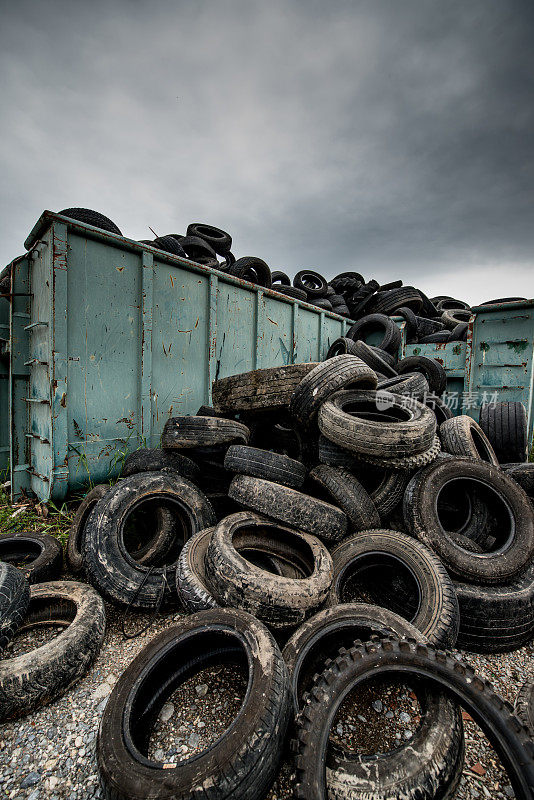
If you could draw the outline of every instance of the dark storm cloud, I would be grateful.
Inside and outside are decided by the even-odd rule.
[[[112,3],[3,3],[0,60],[3,117],[0,264],[15,256],[42,209],[81,205],[104,211],[132,238],[150,238],[149,224],[159,233],[183,232],[189,221],[204,220],[232,231],[237,254],[256,254],[291,273],[304,266],[315,266],[329,276],[351,267],[382,280],[403,277],[434,293],[455,293],[474,301],[510,293],[533,294],[534,106],[534,15],[531,3],[448,2],[371,0],[367,2],[120,2]]]

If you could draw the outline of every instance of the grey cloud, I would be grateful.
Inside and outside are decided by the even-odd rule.
[[[236,254],[260,254],[273,267],[293,272],[306,265],[331,275],[351,267],[382,280],[401,277],[432,293],[453,293],[472,301],[510,294],[533,294],[534,194],[533,7],[525,0],[499,5],[480,0],[441,2],[377,0],[357,2],[157,2],[31,3],[24,0],[16,5],[3,3],[0,64],[3,122],[0,265],[16,255],[41,210],[79,204],[103,211],[134,239],[150,236],[148,224],[160,233],[184,231],[188,221],[210,221],[233,232]]]

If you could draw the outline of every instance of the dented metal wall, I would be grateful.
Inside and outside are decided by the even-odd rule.
[[[11,346],[11,378],[9,382],[11,433],[11,471],[13,495],[32,490],[40,499],[62,499],[67,492],[115,475],[125,453],[143,445],[156,447],[168,416],[195,413],[200,405],[209,402],[213,379],[257,368],[322,359],[331,343],[346,332],[349,323],[345,319],[145,245],[45,212],[26,241],[29,256],[14,264],[10,324]]]

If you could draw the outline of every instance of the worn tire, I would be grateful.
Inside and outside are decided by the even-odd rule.
[[[160,237],[156,237],[152,242],[152,246],[164,252],[177,256],[187,258],[186,254],[179,242],[173,235],[165,235]]]
[[[499,462],[490,442],[480,426],[468,415],[459,415],[448,419],[440,425],[439,434],[443,449],[452,455],[485,461],[497,467]]]
[[[188,481],[169,471],[140,473],[120,481],[97,505],[88,519],[84,544],[84,557],[88,579],[108,600],[140,610],[156,608],[164,602],[168,603],[176,599],[175,577],[176,563],[161,567],[148,567],[138,563],[129,557],[123,546],[123,529],[129,515],[144,501],[170,502],[177,510],[176,517],[181,523],[183,538],[182,544],[195,533],[215,524],[214,512],[208,500],[198,488]]]
[[[356,476],[367,490],[375,506],[382,521],[387,520],[399,506],[402,502],[405,490],[410,478],[409,473],[399,470],[392,470],[388,468],[364,464],[358,461],[353,470]]]
[[[534,741],[534,680],[529,680],[521,688],[517,696],[514,707],[514,711],[523,724],[530,732]]]
[[[438,427],[448,419],[452,418],[453,415],[451,409],[445,404],[441,398],[435,395],[429,394],[424,399],[424,404],[433,410],[435,414]]]
[[[272,288],[278,290],[275,284],[281,284],[282,286],[291,287],[291,280],[287,274],[282,271],[273,271],[271,275],[272,281]]]
[[[357,574],[380,569],[372,586],[367,583],[363,583],[367,595],[373,595],[371,602],[387,606],[391,596],[396,594],[395,583],[400,578],[399,567],[403,567],[406,574],[411,576],[411,584],[406,586],[406,596],[413,595],[404,605],[402,616],[411,615],[410,622],[423,633],[432,644],[439,647],[454,647],[458,632],[459,620],[458,602],[453,584],[441,562],[431,550],[404,533],[390,530],[368,530],[343,540],[331,553],[334,566],[334,578],[328,601],[330,607],[349,601],[344,594]]]
[[[432,411],[416,401],[406,404],[397,395],[374,391],[345,391],[338,392],[323,404],[320,410],[318,420],[320,430],[329,439],[340,446],[351,451],[378,457],[405,457],[408,453],[415,454],[424,452],[432,446],[436,430],[436,420]],[[387,399],[387,408],[382,411],[379,404]],[[362,417],[354,416],[354,409],[361,409]]]
[[[104,215],[94,210],[83,208],[67,208],[56,213],[61,215],[93,226],[94,227],[122,236],[120,229],[108,218]]]
[[[318,362],[311,362],[256,370],[220,379],[213,384],[212,401],[216,411],[261,411],[265,410],[276,411],[288,408],[293,393],[304,376],[316,366]]]
[[[410,286],[404,286],[386,291],[378,291],[373,300],[373,312],[394,315],[399,308],[408,308],[416,313],[421,310],[423,304],[423,300],[418,290]]]
[[[327,360],[339,355],[349,354],[350,355],[357,355],[356,348],[357,343],[352,340],[345,337],[340,337],[335,340],[329,348],[325,360]]]
[[[19,656],[0,661],[0,720],[14,719],[50,702],[65,693],[69,687],[83,676],[98,653],[103,642],[105,630],[105,610],[103,601],[94,589],[84,584],[67,581],[60,581],[32,585],[29,609],[20,631],[37,625],[58,623],[68,625],[58,635],[41,646]]]
[[[266,262],[259,258],[255,257],[240,257],[226,270],[226,274],[251,282],[264,288],[270,289],[272,284],[271,272]]]
[[[206,579],[220,605],[247,611],[266,624],[279,628],[295,627],[325,603],[332,579],[332,560],[326,547],[314,536],[275,524],[258,515],[246,511],[225,518],[215,528],[210,538],[205,559]],[[241,553],[245,551],[253,551],[274,557],[295,566],[300,574],[298,578],[286,578],[256,566]]]
[[[534,501],[534,463],[513,463],[509,464],[501,464],[501,469],[518,483],[524,490],[532,501]]]
[[[386,637],[410,638],[423,643],[428,641],[418,629],[399,615],[383,607],[362,603],[346,603],[323,609],[302,624],[288,640],[283,650],[283,656],[288,669],[296,709],[302,707],[304,695],[310,689],[317,674],[324,670],[326,659],[335,659],[341,647],[350,648],[355,644],[356,640],[367,641],[375,636]]]
[[[522,570],[534,556],[534,517],[531,504],[523,490],[509,477],[496,467],[481,461],[476,461],[465,458],[445,458],[437,460],[414,475],[407,487],[404,498],[404,518],[409,529],[421,541],[436,552],[450,572],[460,579],[481,584],[497,584],[509,581]],[[465,551],[452,540],[440,522],[436,500],[443,488],[451,482],[457,480],[470,483],[474,481],[477,487],[487,487],[499,500],[500,504],[512,518],[508,539],[493,552],[480,554]]]
[[[307,270],[301,270],[295,276],[293,282],[294,287],[304,291],[312,304],[315,299],[325,297],[328,287],[328,285],[324,277],[315,271]]]
[[[377,346],[396,357],[401,343],[401,332],[397,325],[386,315],[379,313],[374,313],[365,316],[356,322],[348,331],[346,335],[355,341],[360,340],[366,341],[365,337],[380,332],[384,335]]]
[[[346,469],[321,464],[310,471],[309,477],[321,486],[332,499],[333,503],[341,509],[347,516],[351,533],[377,527],[381,524],[379,513],[371,497],[359,481]]]
[[[129,665],[116,684],[104,710],[97,741],[97,759],[106,797],[110,800],[156,797],[160,800],[190,800],[195,796],[219,800],[251,800],[265,796],[275,778],[291,712],[289,679],[279,648],[265,627],[250,615],[235,609],[212,609],[183,619],[154,638]],[[161,764],[146,760],[151,723],[174,690],[190,676],[209,666],[229,661],[248,667],[248,690],[238,715],[224,734],[212,745],[195,756],[163,770]],[[134,747],[125,742],[125,730]],[[149,721],[145,712],[150,708]]]
[[[161,440],[163,449],[187,449],[201,447],[212,447],[220,445],[227,445],[238,442],[246,443],[250,435],[249,429],[241,423],[232,420],[216,417],[179,416],[168,419],[164,427]]]
[[[120,476],[124,478],[140,472],[155,471],[160,471],[163,469],[172,469],[183,477],[194,482],[199,476],[199,468],[190,458],[172,450],[164,450],[159,448],[149,449],[142,448],[130,453],[126,458]]]
[[[273,290],[289,298],[307,302],[307,296],[305,292],[292,286],[276,285]]]
[[[205,557],[211,537],[215,527],[210,527],[196,533],[186,542],[180,554],[176,569],[176,583],[178,596],[182,604],[187,611],[193,613],[214,608],[219,605],[208,585],[205,570]]]
[[[306,476],[306,469],[303,464],[282,454],[256,448],[238,445],[232,445],[228,450],[225,457],[224,466],[230,472],[261,478],[296,489],[301,489]]]
[[[524,405],[520,401],[514,402],[503,402],[495,404],[482,404],[480,408],[479,424],[492,445],[499,460],[505,463],[527,461],[528,438],[527,417]]]
[[[107,493],[110,489],[110,484],[100,484],[93,487],[90,492],[86,495],[79,505],[69,530],[66,552],[67,561],[71,571],[75,574],[80,573],[83,569],[83,541],[86,523],[93,509],[96,505]]]
[[[378,390],[406,396],[420,400],[424,399],[428,395],[430,388],[427,380],[424,375],[418,372],[413,372],[379,381],[378,386]]]
[[[336,356],[320,363],[304,377],[295,390],[291,399],[289,410],[294,419],[304,427],[309,427],[313,422],[321,405],[336,392],[347,387],[362,389],[376,389],[377,377],[374,371],[358,357],[349,354]]]
[[[408,681],[411,677],[423,679],[433,690],[443,689],[466,710],[482,729],[494,747],[505,768],[518,800],[531,800],[534,792],[534,744],[525,728],[518,723],[509,705],[494,693],[490,685],[479,678],[471,668],[447,654],[424,645],[404,640],[385,640],[381,642],[372,642],[352,648],[349,652],[340,654],[317,681],[299,720],[298,740],[294,748],[296,756],[296,780],[295,795],[298,800],[323,800],[327,796],[325,766],[330,730],[341,703],[351,689],[370,680],[396,676]]]
[[[60,542],[54,537],[48,534],[40,534],[28,531],[17,533],[0,535],[0,561],[16,564],[18,569],[24,574],[30,584],[56,580],[60,577],[63,567],[63,551]]]
[[[522,573],[509,583],[496,586],[480,586],[456,581],[455,585],[460,609],[460,626],[457,644],[458,648],[472,652],[483,653],[500,653],[515,650],[531,642],[534,637],[534,562]]]
[[[387,378],[393,378],[397,376],[396,370],[393,366],[395,359],[387,352],[374,347],[361,340],[353,342],[351,350],[351,354],[358,356],[361,360],[377,373],[379,373]]]
[[[305,532],[310,533],[325,541],[337,541],[345,536],[347,531],[347,517],[342,511],[332,505],[308,496],[297,491],[265,480],[242,475],[238,475],[231,482],[229,496],[246,507]]]
[[[28,582],[23,573],[11,564],[0,562],[0,651],[6,646],[13,637],[20,626],[27,611],[30,599],[30,590]]]
[[[436,460],[441,453],[441,445],[438,437],[435,436],[431,447],[421,453],[394,458],[384,458],[369,456],[366,454],[358,454],[358,460],[376,467],[380,467],[389,470],[393,470],[405,472],[411,472],[420,469]]]
[[[231,235],[223,230],[213,226],[202,223],[190,223],[187,228],[187,236],[199,237],[208,243],[215,252],[224,256],[231,250],[232,243],[232,239]]]
[[[408,356],[397,363],[397,372],[401,375],[406,373],[419,372],[423,374],[428,383],[430,392],[438,396],[442,395],[446,388],[447,380],[445,369],[436,359],[423,356]]]

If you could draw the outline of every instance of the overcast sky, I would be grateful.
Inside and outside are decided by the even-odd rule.
[[[274,269],[315,268],[328,277],[352,268],[383,282],[400,278],[431,294],[451,294],[475,303],[498,296],[534,294],[534,4],[529,0],[384,0],[264,2],[226,0],[78,2],[1,1],[0,46],[1,115],[0,267],[22,252],[24,240],[42,211],[74,206],[92,207],[111,217],[127,237],[152,238],[148,225],[160,234],[184,233],[189,221],[208,222],[230,231],[235,255],[259,255]]]

